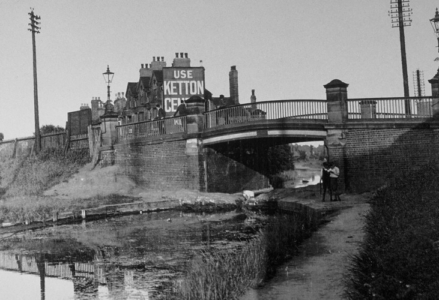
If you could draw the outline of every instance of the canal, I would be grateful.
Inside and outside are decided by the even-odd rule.
[[[190,260],[202,250],[212,250],[238,249],[257,234],[264,221],[264,216],[257,217],[235,211],[215,214],[187,213],[176,211],[164,211],[116,217],[65,225],[55,225],[41,229],[23,232],[0,241],[0,279],[2,283],[1,299],[34,300],[79,300],[98,299],[102,300],[137,299],[158,299],[172,287],[171,282],[181,278]],[[291,172],[287,187],[294,188],[320,182],[320,170],[298,170]]]
[[[220,214],[199,214],[170,211],[126,216],[76,224],[48,227],[40,230],[27,232],[0,242],[0,279],[2,283],[1,299],[51,300],[114,299],[155,299],[170,287],[170,282],[182,275],[188,262],[199,251],[205,249],[222,249],[240,247],[257,232],[257,225],[247,219],[244,214],[231,212]]]

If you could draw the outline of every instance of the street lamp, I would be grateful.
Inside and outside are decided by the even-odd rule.
[[[431,24],[436,35],[438,40],[438,46],[439,44],[439,12],[437,7],[436,10],[435,17],[431,19],[430,20]],[[438,50],[439,52],[439,47]]]
[[[110,72],[109,67],[107,64],[107,69],[105,73],[103,73],[103,75],[104,79],[107,84],[107,101],[111,100],[110,99],[110,83],[112,82],[114,74],[113,72]]]

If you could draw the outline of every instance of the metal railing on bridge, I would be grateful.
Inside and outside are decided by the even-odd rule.
[[[204,113],[204,128],[212,128],[236,124],[254,122],[264,120],[272,120],[286,118],[291,119],[328,120],[327,105],[327,100],[281,100],[279,101],[268,101],[245,104],[222,108],[210,111]],[[348,119],[404,119],[429,118],[433,116],[433,98],[431,97],[389,98],[367,98],[347,99]],[[137,122],[116,126],[118,136],[118,140],[128,139],[136,137],[150,137],[178,133],[187,133],[187,121],[186,116],[182,117],[175,117],[158,120]]]
[[[117,134],[118,140],[126,139],[130,139],[136,137],[160,136],[161,135],[177,133],[182,133],[186,132],[187,124],[187,120],[185,115],[181,117],[175,117],[156,120],[150,121],[143,121],[139,122],[120,125],[116,126],[117,130]]]
[[[347,100],[348,112],[348,119],[388,119],[411,118],[429,118],[433,116],[433,97],[414,97],[406,98],[402,97],[400,98],[367,98],[349,99]]]
[[[286,118],[299,119],[312,119],[323,120],[327,119],[327,100],[281,100],[279,101],[268,101],[245,104],[213,110],[205,113],[205,128],[212,128],[218,126],[264,120],[269,120]]]

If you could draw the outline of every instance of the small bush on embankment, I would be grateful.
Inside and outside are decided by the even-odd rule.
[[[439,171],[437,167],[427,166],[422,170],[403,175],[385,188],[378,191],[371,203],[371,210],[366,219],[365,232],[365,238],[359,253],[353,260],[350,277],[347,281],[347,294],[350,299],[439,299],[439,188],[438,183]]]
[[[319,221],[318,214],[313,210],[307,210],[307,214],[302,215],[294,214],[278,214],[272,217],[266,226],[255,239],[251,240],[243,247],[237,250],[222,252],[207,252],[197,253],[189,265],[189,269],[180,283],[175,283],[172,295],[166,295],[164,299],[179,299],[183,300],[196,299],[200,300],[219,299],[238,299],[248,288],[257,286],[264,280],[272,277],[275,273],[276,268],[287,259],[296,253],[298,245],[317,228]]]
[[[10,159],[4,159],[0,161],[1,177],[1,186],[4,190],[3,197],[32,196],[40,195],[45,190],[50,187],[67,179],[75,173],[78,169],[89,161],[89,155],[87,150],[68,151],[65,155],[62,149],[45,149],[38,154],[22,158]]]

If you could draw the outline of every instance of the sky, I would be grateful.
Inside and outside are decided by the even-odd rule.
[[[249,103],[253,88],[258,101],[293,99],[326,99],[324,85],[337,78],[349,84],[348,98],[385,97],[403,97],[403,86],[399,30],[392,27],[389,15],[390,0],[275,0],[164,0],[160,1],[138,0],[0,0],[0,89],[1,93],[0,130],[7,140],[34,135],[34,103],[32,37],[28,28],[30,7],[41,17],[41,33],[36,35],[39,113],[40,126],[49,124],[65,127],[68,112],[79,110],[82,103],[89,103],[94,96],[106,101],[107,86],[102,75],[108,66],[115,73],[111,89],[111,99],[117,92],[126,92],[127,82],[138,82],[141,64],[151,63],[153,56],[164,56],[167,66],[171,65],[176,52],[188,53],[192,66],[203,66],[205,70],[205,87],[216,96],[223,94],[229,96],[229,72],[232,65],[238,70],[240,103]],[[434,15],[439,2],[434,0],[411,0],[410,5],[413,11],[411,27],[405,27],[405,34],[410,93],[413,97],[413,73],[418,69],[423,71],[426,95],[431,95],[429,80],[436,74],[439,64],[435,58],[439,56],[436,37],[429,21]]]

